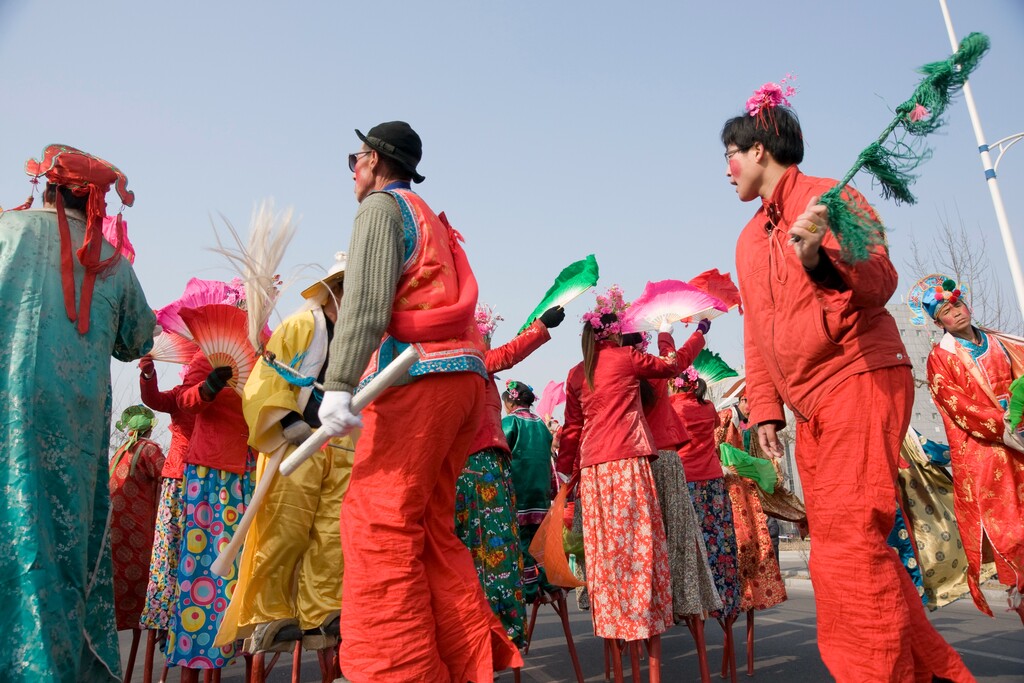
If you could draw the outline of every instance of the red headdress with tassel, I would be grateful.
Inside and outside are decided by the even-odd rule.
[[[35,180],[42,176],[55,185],[68,188],[75,196],[87,196],[86,229],[84,241],[75,254],[86,271],[81,290],[81,301],[76,308],[71,237],[62,196],[58,190],[56,197],[56,206],[61,244],[61,265],[62,285],[66,310],[69,320],[77,322],[77,331],[83,335],[88,332],[92,297],[96,276],[111,268],[121,256],[121,249],[126,235],[121,213],[117,214],[113,245],[116,249],[108,259],[99,260],[104,242],[103,223],[106,213],[106,195],[113,184],[124,206],[133,206],[135,193],[127,189],[127,178],[120,170],[107,161],[66,145],[53,144],[45,147],[41,160],[29,159],[25,165],[26,173]],[[31,198],[20,209],[29,208],[33,202]]]

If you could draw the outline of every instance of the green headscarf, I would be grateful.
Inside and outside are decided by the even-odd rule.
[[[152,429],[157,424],[157,420],[152,410],[142,404],[130,406],[124,410],[116,424],[116,428],[127,433],[128,438],[118,449],[111,461],[109,471],[112,475],[124,454],[130,452],[138,441],[140,435]],[[131,470],[134,470],[138,454],[133,454]]]

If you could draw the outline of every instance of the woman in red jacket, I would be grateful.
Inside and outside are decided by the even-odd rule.
[[[703,615],[723,607],[707,559],[701,527],[694,510],[678,449],[690,440],[688,432],[670,403],[668,392],[669,379],[659,378],[640,381],[641,397],[645,417],[651,430],[658,456],[650,462],[666,532],[671,580],[674,618],[678,621],[686,620],[691,629],[703,624]],[[676,353],[679,366],[691,364],[705,344],[704,334],[707,330],[698,329]],[[647,345],[646,339],[635,333],[625,336],[623,343],[644,351]],[[664,356],[672,352],[671,345],[659,344],[659,353]]]
[[[622,293],[613,287],[608,297],[598,297],[598,311],[586,314],[582,337],[583,363],[571,369],[566,384],[565,422],[560,443],[559,470],[572,470],[577,460],[580,473],[579,502],[583,507],[583,528],[588,582],[595,635],[602,638],[649,642],[652,664],[660,658],[660,634],[673,625],[672,600],[665,532],[649,461],[658,452],[641,406],[639,387],[640,378],[672,377],[679,371],[674,351],[666,357],[651,356],[621,345],[621,328],[616,311],[623,310]],[[666,329],[659,341],[673,346]],[[617,677],[622,666],[616,661]],[[619,649],[611,648],[617,659]]]
[[[213,367],[199,350],[192,359],[177,400],[179,408],[196,416],[189,449],[185,456],[184,487],[185,522],[177,576],[179,595],[169,629],[166,660],[170,666],[183,666],[181,681],[198,681],[198,669],[218,670],[229,665],[236,655],[235,644],[216,648],[213,642],[236,581],[237,567],[224,579],[212,574],[210,567],[222,546],[234,533],[251,496],[255,459],[248,447],[248,428],[243,416],[240,394],[227,386],[234,372],[230,366]]]

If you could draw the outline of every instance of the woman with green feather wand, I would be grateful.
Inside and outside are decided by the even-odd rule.
[[[897,107],[895,120],[860,156],[856,165],[841,181],[805,176],[797,167],[804,155],[802,130],[788,99],[795,91],[785,84],[766,84],[747,101],[746,114],[727,120],[721,135],[730,179],[742,201],[762,200],[759,208],[739,236],[736,253],[738,279],[744,306],[744,339],[750,423],[756,426],[759,446],[771,458],[783,455],[777,432],[785,424],[784,403],[797,416],[796,462],[801,475],[813,547],[810,567],[817,611],[819,651],[838,683],[868,681],[914,681],[930,674],[954,681],[974,681],[957,654],[929,623],[911,580],[885,542],[897,514],[896,478],[900,444],[908,426],[915,392],[909,359],[894,320],[884,307],[897,287],[897,272],[889,258],[880,221],[863,196],[846,184],[862,167],[880,181],[885,195],[911,203],[910,173],[928,153],[915,151],[908,140],[935,130],[950,99],[987,49],[987,37],[972,33],[950,59],[923,67],[926,76],[909,100]]]

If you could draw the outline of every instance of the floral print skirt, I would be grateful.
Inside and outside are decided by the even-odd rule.
[[[178,597],[170,623],[167,650],[167,664],[201,669],[224,668],[232,662],[236,654],[236,642],[220,648],[213,645],[221,619],[233,593],[237,577],[237,563],[227,577],[219,577],[210,570],[211,564],[235,532],[252,493],[255,461],[250,450],[245,475],[187,463],[184,474],[184,495],[185,521],[180,549],[180,560],[177,573]]]
[[[726,479],[726,486],[731,502],[737,546],[738,565],[741,584],[740,611],[761,610],[775,606],[787,600],[786,590],[767,525],[767,518],[761,507],[757,484],[750,480],[739,476],[731,476]]]
[[[673,610],[677,621],[689,616],[721,609],[722,605],[708,561],[702,531],[697,518],[687,485],[682,461],[677,452],[672,450],[660,450],[658,458],[650,463],[665,525],[672,585]]]
[[[602,638],[615,638],[629,641],[646,639],[660,634],[673,625],[672,590],[664,525],[648,458],[631,457],[586,467],[581,470],[579,489],[583,512],[583,530],[587,580],[595,635]]]
[[[738,570],[737,548],[731,504],[725,488],[724,478],[688,483],[695,511],[703,533],[709,563],[723,606],[722,610],[714,612],[710,615],[716,619],[738,615],[740,599],[740,580]]]
[[[162,482],[155,529],[145,605],[140,620],[143,629],[168,630],[177,596],[177,578],[184,512],[182,494],[182,479],[164,478]]]
[[[520,533],[517,521],[517,508],[511,480],[511,471],[507,454],[497,449],[486,449],[470,455],[456,485],[455,520],[455,534],[470,551],[485,595],[494,614],[499,618],[508,636],[517,647],[525,645],[525,607],[523,587],[523,560],[520,550]]]

